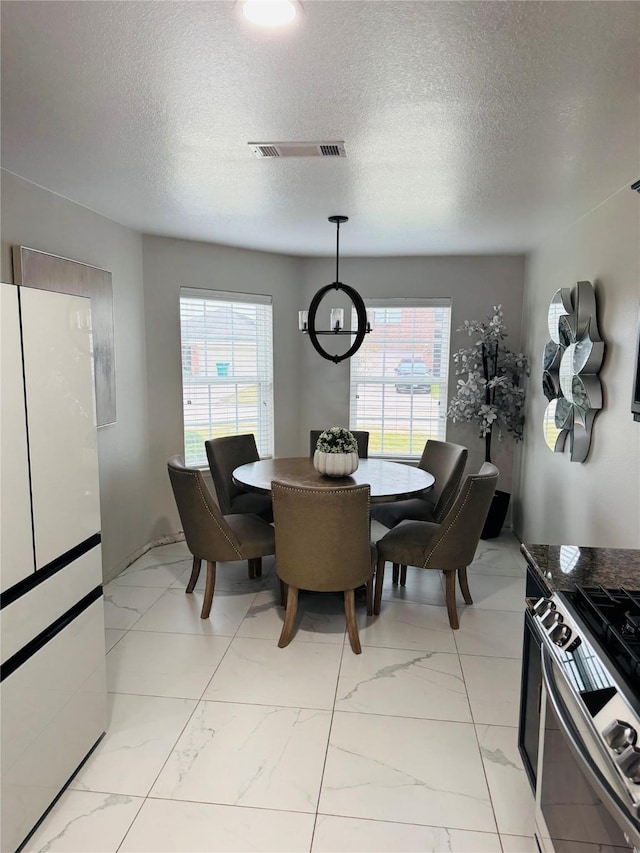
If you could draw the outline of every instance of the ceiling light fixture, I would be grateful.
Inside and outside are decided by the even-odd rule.
[[[371,332],[373,327],[373,311],[367,311],[363,299],[355,289],[339,281],[339,235],[340,225],[348,221],[348,217],[340,215],[329,216],[328,221],[336,224],[336,277],[334,282],[319,289],[312,300],[308,311],[299,311],[299,330],[309,335],[311,342],[318,353],[325,359],[338,363],[354,355],[363,343],[366,334]],[[331,289],[343,291],[351,300],[355,309],[357,318],[357,327],[356,331],[344,329],[344,308],[330,308],[330,328],[326,330],[317,330],[315,324],[318,306],[325,295]],[[350,335],[356,337],[351,346],[343,355],[332,355],[326,352],[318,341],[318,335]]]
[[[293,21],[297,12],[297,3],[292,0],[245,0],[242,9],[244,17],[253,23],[259,26],[271,28],[275,28],[285,26]]]

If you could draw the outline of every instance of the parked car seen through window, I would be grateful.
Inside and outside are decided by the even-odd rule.
[[[425,362],[421,359],[411,358],[403,358],[395,369],[396,374],[400,377],[411,377],[410,381],[401,383],[396,383],[395,387],[397,392],[409,392],[420,393],[418,392],[430,393],[433,377],[428,373]]]

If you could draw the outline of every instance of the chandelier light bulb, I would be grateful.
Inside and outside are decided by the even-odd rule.
[[[259,26],[271,28],[275,28],[285,26],[293,21],[296,15],[296,4],[291,0],[245,0],[243,7],[243,16],[253,23]]]
[[[375,313],[373,309],[367,309],[366,313],[367,317],[367,332],[371,332],[373,330],[374,326]]]
[[[344,309],[340,308],[331,308],[330,313],[330,326],[333,331],[341,331],[344,327]]]

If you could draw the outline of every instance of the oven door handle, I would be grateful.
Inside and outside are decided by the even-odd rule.
[[[603,776],[600,770],[590,756],[587,748],[576,730],[558,689],[552,668],[553,664],[549,651],[542,645],[542,672],[547,696],[552,705],[560,725],[574,755],[581,765],[590,783],[619,824],[633,846],[640,847],[640,826],[629,809]]]

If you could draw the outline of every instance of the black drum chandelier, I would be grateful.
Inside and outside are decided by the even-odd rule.
[[[348,217],[340,215],[329,216],[328,221],[336,224],[336,274],[335,281],[319,289],[310,303],[309,311],[299,311],[299,330],[308,335],[316,351],[325,359],[338,363],[349,358],[355,354],[363,343],[366,334],[372,331],[373,311],[367,311],[363,299],[355,289],[339,281],[339,239],[340,225],[348,221]],[[350,298],[356,311],[357,321],[357,330],[344,330],[344,308],[330,308],[330,328],[325,330],[316,329],[316,316],[319,305],[326,293],[332,289],[342,291]],[[331,355],[322,347],[318,339],[319,335],[345,335],[356,336],[348,351],[341,355]]]

